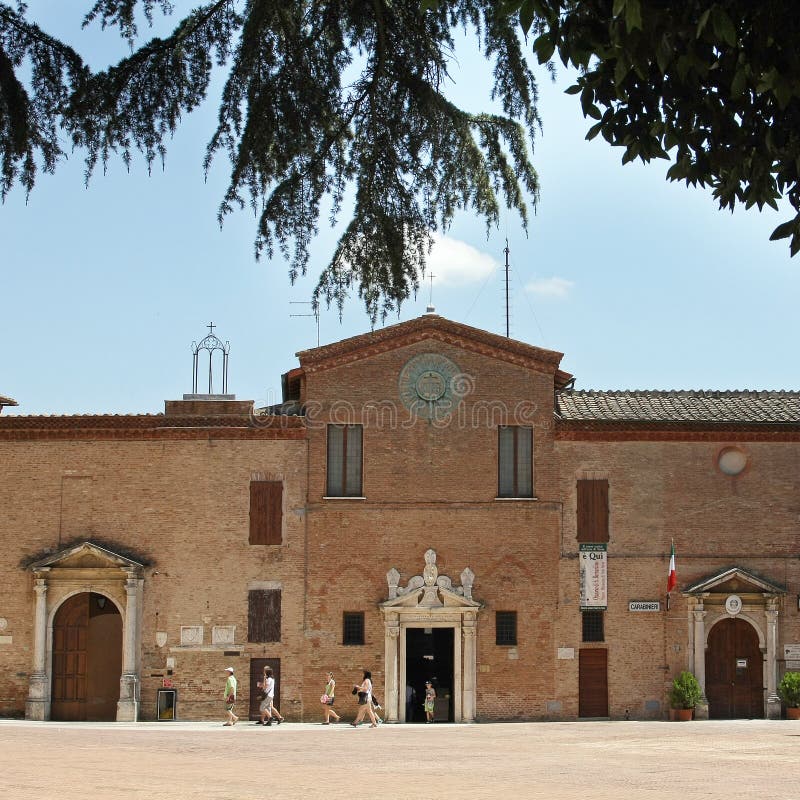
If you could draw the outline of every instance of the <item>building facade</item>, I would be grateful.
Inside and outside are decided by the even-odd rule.
[[[317,720],[325,672],[333,670],[341,687],[337,706],[347,714],[349,697],[343,690],[370,669],[388,721],[421,722],[423,682],[432,678],[437,688],[436,719],[456,721],[600,718],[667,719],[669,685],[683,668],[695,672],[707,697],[698,717],[779,717],[776,683],[785,669],[800,667],[800,394],[796,392],[590,392],[574,390],[572,376],[561,369],[562,355],[430,315],[298,354],[300,365],[283,376],[284,404],[256,411],[251,403],[210,395],[166,402],[164,414],[135,416],[1,417],[0,443],[3,558],[0,568],[0,714],[42,719],[154,719],[163,711],[183,719],[219,719],[225,666],[234,665],[240,681],[240,707],[255,711],[255,680],[267,663],[276,671],[280,711],[290,720]],[[665,594],[671,543],[677,551],[678,588]],[[175,705],[161,706],[165,689],[178,692]]]

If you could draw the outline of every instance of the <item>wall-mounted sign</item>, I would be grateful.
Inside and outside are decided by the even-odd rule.
[[[736,659],[736,668],[739,669],[746,669],[748,664],[748,662],[746,658],[739,658],[741,659]]]
[[[800,644],[784,644],[784,658],[787,660],[800,660]]]
[[[581,543],[579,547],[580,579],[580,608],[585,609],[592,609],[605,610],[607,606],[607,547],[605,543]]]
[[[630,601],[628,607],[630,612],[660,612],[660,601]]]
[[[557,653],[557,658],[560,660],[570,660],[575,658],[575,652],[574,648],[568,648],[564,647],[562,648],[558,648]]]
[[[727,613],[733,616],[737,615],[742,609],[742,601],[740,597],[736,595],[731,595],[726,598],[725,606]]]

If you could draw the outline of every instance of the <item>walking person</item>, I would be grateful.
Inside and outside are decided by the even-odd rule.
[[[354,727],[358,727],[365,715],[369,715],[371,721],[370,728],[377,728],[377,721],[372,706],[372,689],[371,672],[366,670],[363,673],[363,680],[361,684],[354,684],[354,690],[358,696],[359,709],[356,718],[351,724]]]
[[[236,702],[237,686],[237,680],[235,676],[233,667],[229,667],[225,670],[227,677],[224,691],[225,703],[227,714],[227,721],[222,724],[225,726],[233,726],[238,721],[238,717],[235,715],[233,710]]]
[[[271,726],[274,720],[278,725],[285,720],[274,705],[274,699],[275,683],[273,675],[273,669],[269,666],[265,666],[263,673],[263,687],[266,697],[263,702],[264,708],[261,719],[262,723],[266,726]]]
[[[341,718],[333,709],[335,692],[335,682],[333,672],[328,672],[327,677],[328,681],[321,699],[323,707],[324,720],[322,724],[326,725],[330,724],[331,716],[334,722],[339,722]]]
[[[425,697],[424,708],[426,715],[426,723],[431,724],[434,722],[434,716],[436,693],[430,680],[427,680],[425,686]]]

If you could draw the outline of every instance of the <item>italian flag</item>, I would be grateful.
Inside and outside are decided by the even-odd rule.
[[[677,583],[675,560],[675,553],[674,540],[671,547],[671,552],[667,582],[667,593],[669,593],[676,587]]]

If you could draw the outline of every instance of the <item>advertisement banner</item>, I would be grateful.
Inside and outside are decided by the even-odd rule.
[[[605,610],[607,606],[607,545],[603,543],[581,543],[579,547],[580,579],[580,607],[584,609]]]

